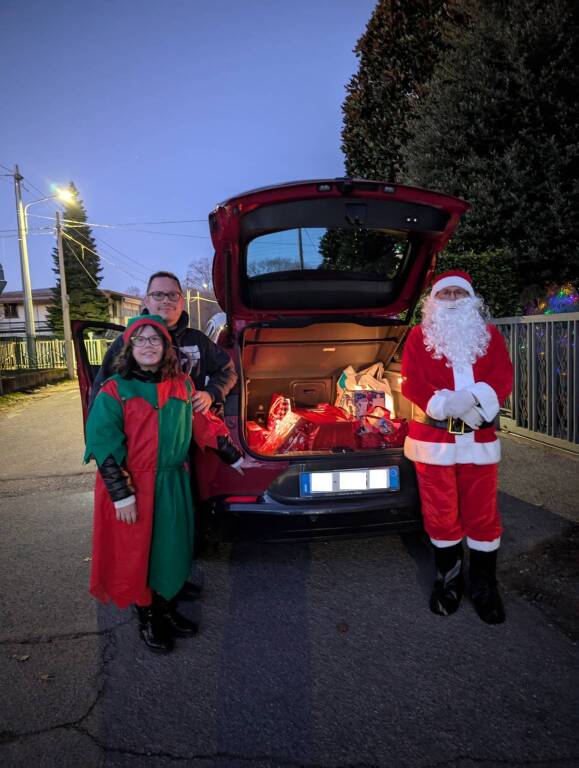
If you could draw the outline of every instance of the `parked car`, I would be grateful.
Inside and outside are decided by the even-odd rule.
[[[203,332],[213,341],[217,342],[222,331],[226,327],[227,319],[225,312],[217,312],[208,320]]]
[[[242,193],[218,205],[208,218],[215,251],[213,277],[215,295],[225,315],[212,335],[234,360],[240,380],[225,402],[225,421],[235,441],[253,461],[240,477],[209,452],[196,455],[199,535],[219,538],[240,535],[256,538],[311,538],[418,529],[421,521],[414,467],[403,455],[402,443],[369,449],[338,443],[328,446],[264,452],[251,438],[251,428],[267,430],[268,411],[274,395],[297,411],[334,403],[340,377],[349,365],[358,370],[383,362],[397,418],[411,418],[411,406],[400,393],[400,365],[397,356],[417,302],[434,274],[437,253],[445,246],[469,204],[460,199],[421,189],[375,181],[348,179],[326,179],[291,183]],[[85,406],[94,369],[82,340],[89,327],[85,324],[75,332],[81,390]],[[113,326],[93,322],[91,332],[112,332]]]

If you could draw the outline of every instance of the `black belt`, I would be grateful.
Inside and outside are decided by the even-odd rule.
[[[462,434],[469,433],[474,431],[471,427],[459,418],[450,417],[444,420],[435,420],[425,414],[416,414],[412,417],[415,421],[437,428],[446,430],[451,434]],[[479,429],[495,426],[493,422],[488,422],[484,421],[479,425]]]

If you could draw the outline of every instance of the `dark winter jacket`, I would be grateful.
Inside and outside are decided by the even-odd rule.
[[[189,318],[187,312],[182,312],[176,327],[169,330],[184,372],[189,374],[193,380],[196,390],[206,391],[212,395],[214,403],[218,405],[224,402],[225,398],[237,381],[237,375],[232,361],[228,354],[222,350],[201,331],[188,327]],[[108,350],[91,388],[90,406],[104,383],[113,373],[112,366],[114,360],[124,346],[120,335]]]

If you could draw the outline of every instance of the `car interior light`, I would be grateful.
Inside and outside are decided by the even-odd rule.
[[[317,191],[323,192],[330,191],[331,189],[331,184],[318,184],[317,189],[319,190]]]
[[[382,191],[388,193],[393,193],[397,190],[395,190],[395,186],[391,185],[384,185]]]

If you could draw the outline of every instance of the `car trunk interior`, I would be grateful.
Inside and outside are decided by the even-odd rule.
[[[288,327],[248,327],[244,332],[241,350],[242,377],[244,389],[246,439],[250,425],[266,426],[273,394],[288,398],[292,408],[311,409],[324,403],[335,404],[338,380],[346,367],[350,366],[358,372],[377,362],[384,363],[385,377],[390,385],[396,418],[402,419],[410,417],[410,404],[402,398],[400,390],[400,363],[393,357],[408,327],[394,321],[390,324],[362,324],[355,322],[318,322],[307,325]],[[339,451],[339,445],[333,448],[314,453]],[[281,451],[286,455],[297,451]]]

